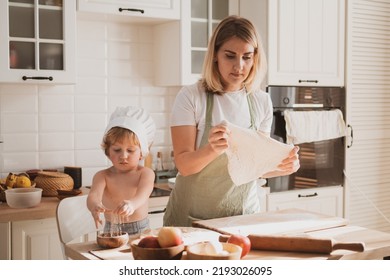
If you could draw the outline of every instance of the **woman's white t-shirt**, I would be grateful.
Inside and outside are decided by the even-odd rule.
[[[177,95],[173,106],[171,118],[171,126],[178,126],[189,125],[197,127],[197,147],[199,147],[205,127],[207,96],[203,88],[199,82],[182,88]],[[221,95],[214,94],[214,104],[212,116],[212,126],[218,125],[223,121],[227,121],[243,128],[250,128],[251,122],[250,113],[246,90],[244,89],[234,92],[228,92]],[[252,105],[255,113],[255,127],[260,131],[269,134],[272,126],[273,114],[272,102],[268,93],[260,91],[250,93],[254,96]]]

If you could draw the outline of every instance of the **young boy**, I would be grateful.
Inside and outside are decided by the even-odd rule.
[[[104,229],[105,233],[112,230],[126,232],[130,235],[139,233],[149,227],[148,212],[148,200],[154,186],[155,173],[151,169],[141,165],[140,161],[147,155],[155,133],[155,124],[149,115],[143,110],[139,108],[129,107],[119,107],[111,116],[110,121],[106,129],[103,139],[102,146],[106,155],[112,163],[111,167],[97,172],[93,178],[91,189],[88,195],[87,205],[95,221],[96,227],[103,222],[100,217],[100,213],[104,213],[106,223]]]

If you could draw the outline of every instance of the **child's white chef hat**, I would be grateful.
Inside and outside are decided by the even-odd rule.
[[[154,121],[151,117],[144,109],[130,106],[126,107],[117,107],[115,111],[111,115],[109,122],[105,131],[104,136],[112,127],[120,127],[128,129],[134,132],[138,138],[140,145],[142,156],[145,157],[149,152],[149,147],[153,142],[156,129]]]

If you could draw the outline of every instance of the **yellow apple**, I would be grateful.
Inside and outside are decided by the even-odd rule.
[[[181,232],[180,228],[174,227],[162,227],[159,231],[157,236],[158,240],[159,243],[162,248],[170,247],[179,245],[183,243],[182,234],[182,230]]]

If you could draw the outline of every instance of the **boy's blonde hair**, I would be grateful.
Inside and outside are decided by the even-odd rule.
[[[224,43],[234,37],[238,38],[250,44],[254,47],[254,55],[253,57],[254,63],[250,72],[244,84],[248,92],[259,89],[267,71],[267,65],[266,56],[258,34],[253,24],[247,19],[237,16],[232,15],[222,20],[216,28],[209,42],[208,47],[203,66],[202,77],[201,82],[206,91],[218,94],[222,94],[224,91],[224,86],[218,68],[216,60],[217,52]]]
[[[125,139],[129,139],[131,143],[131,144],[139,146],[141,149],[139,140],[136,134],[132,131],[128,129],[120,127],[113,127],[107,132],[103,138],[103,142],[102,142],[101,146],[104,151],[106,156],[109,156],[109,149],[114,143],[123,141]]]

